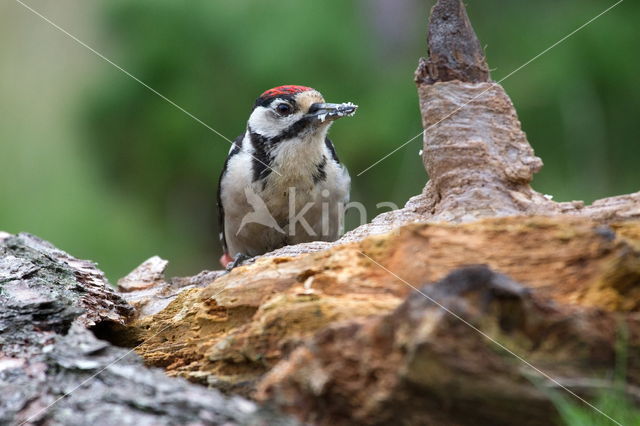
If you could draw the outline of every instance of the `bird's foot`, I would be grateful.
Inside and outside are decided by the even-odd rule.
[[[250,259],[251,259],[251,257],[247,255],[242,253],[237,253],[234,257],[231,262],[227,263],[226,267],[225,268],[227,272],[229,272],[235,268],[242,265],[245,262]]]

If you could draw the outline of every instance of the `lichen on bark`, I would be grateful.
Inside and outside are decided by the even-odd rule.
[[[122,426],[196,424],[254,425],[268,423],[292,425],[296,422],[240,398],[225,397],[218,391],[205,389],[182,380],[168,378],[161,370],[146,368],[139,357],[129,349],[120,348],[98,338],[88,329],[115,324],[123,326],[132,313],[132,308],[116,293],[93,263],[77,259],[46,242],[29,234],[10,235],[2,233],[0,239],[0,392],[0,425],[115,425]]]

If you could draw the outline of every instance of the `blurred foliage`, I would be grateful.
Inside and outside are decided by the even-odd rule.
[[[640,409],[631,400],[628,396],[635,385],[628,382],[627,374],[629,359],[629,330],[621,320],[616,344],[616,362],[615,369],[611,373],[611,377],[604,379],[612,379],[613,385],[608,390],[600,389],[596,386],[592,386],[596,391],[596,397],[589,402],[590,406],[562,390],[557,389],[551,390],[545,390],[559,413],[561,424],[568,426],[607,426],[615,424],[624,425],[640,425]],[[538,382],[539,389],[545,389],[543,385]]]
[[[603,415],[591,407],[572,400],[563,395],[557,394],[555,403],[561,418],[561,424],[568,426],[610,426],[616,424]],[[622,391],[616,390],[617,391],[603,392],[594,401],[590,403],[603,413],[612,418],[621,425],[636,425],[640,424],[640,412],[624,394]]]
[[[154,253],[171,259],[171,274],[192,274],[203,268],[216,268],[219,254],[215,214],[215,186],[230,143],[31,14],[12,5],[2,5],[0,48],[0,91],[5,115],[0,120],[1,193],[0,228],[12,232],[25,230],[49,239],[77,256],[98,260],[113,281]],[[353,101],[361,106],[356,117],[336,123],[330,134],[353,177],[352,199],[365,203],[372,218],[380,201],[392,201],[400,205],[423,188],[426,177],[418,155],[421,137],[358,178],[359,172],[422,131],[413,76],[418,57],[426,55],[425,40],[427,13],[433,2],[416,0],[327,0],[320,2],[238,0],[234,1],[105,0],[87,3],[64,0],[65,9],[50,0],[34,6],[132,74],[230,139],[243,132],[253,101],[264,90],[280,84],[302,84],[318,88],[329,102]],[[625,2],[503,82],[513,100],[533,147],[546,164],[533,186],[558,200],[598,198],[638,190],[640,84],[635,54],[640,36],[635,29],[640,3]],[[499,80],[613,3],[593,0],[542,1],[538,2],[486,0],[468,3],[469,15],[486,49],[494,80]]]

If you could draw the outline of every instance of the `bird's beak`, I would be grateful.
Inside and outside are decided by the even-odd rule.
[[[332,121],[342,117],[354,115],[358,107],[358,106],[349,102],[340,104],[328,103],[315,103],[311,105],[307,114],[307,117],[311,118],[321,123]]]

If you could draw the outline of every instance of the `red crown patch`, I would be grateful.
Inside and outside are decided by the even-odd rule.
[[[279,86],[268,90],[261,94],[259,98],[266,98],[283,95],[290,95],[302,92],[312,90],[316,90],[310,87],[295,85],[282,85],[284,86]]]

